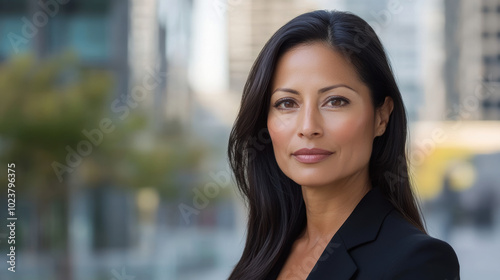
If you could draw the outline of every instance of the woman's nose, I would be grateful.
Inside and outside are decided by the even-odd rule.
[[[321,136],[323,133],[322,123],[322,119],[321,114],[318,109],[312,106],[306,107],[304,105],[300,113],[298,125],[298,137],[305,137],[309,138]]]

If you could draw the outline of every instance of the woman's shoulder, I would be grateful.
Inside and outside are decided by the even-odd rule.
[[[397,211],[393,210],[385,219],[378,236],[377,241],[385,244],[388,254],[384,279],[443,279],[453,280],[460,279],[459,274],[459,264],[457,256],[453,248],[447,242],[433,237],[421,231],[409,222]]]

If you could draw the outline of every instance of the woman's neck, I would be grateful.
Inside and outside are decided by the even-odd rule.
[[[302,191],[306,209],[307,225],[302,234],[299,238],[307,244],[314,246],[318,243],[328,243],[352,212],[356,206],[364,196],[371,188],[368,172],[360,171],[362,174],[356,174],[339,182],[334,185],[326,186],[316,186],[312,187],[302,186]]]

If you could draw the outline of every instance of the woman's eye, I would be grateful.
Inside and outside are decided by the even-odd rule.
[[[284,100],[276,102],[275,107],[279,109],[289,109],[294,107],[294,101],[288,100]]]
[[[345,100],[340,98],[333,98],[327,101],[327,103],[333,107],[341,107],[346,105],[349,103]]]
[[[297,107],[296,101],[288,99],[283,99],[285,100],[279,100],[275,103],[274,107],[280,110],[292,109]],[[350,103],[346,100],[347,99],[335,97],[330,99],[325,103],[331,107],[342,107]]]

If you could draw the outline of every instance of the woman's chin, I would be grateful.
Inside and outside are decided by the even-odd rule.
[[[301,186],[306,187],[316,188],[332,185],[332,181],[325,181],[324,179],[320,180],[320,178],[316,178],[301,178],[297,180],[294,180],[294,183],[295,182]]]

